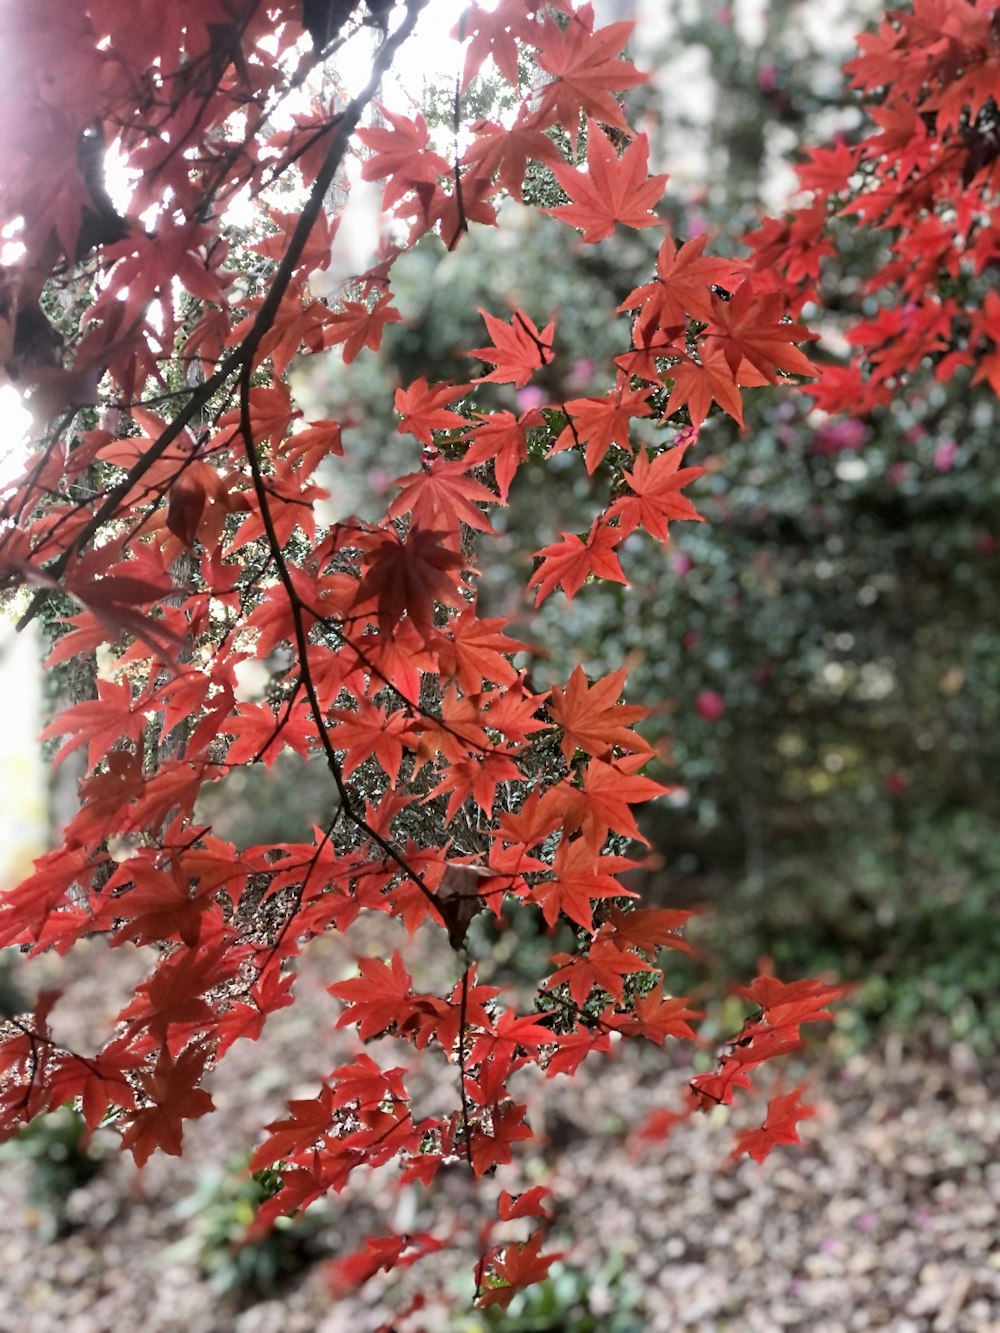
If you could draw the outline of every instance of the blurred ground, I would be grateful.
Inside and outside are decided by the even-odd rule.
[[[921,1043],[891,1038],[837,1066],[835,1036],[807,1054],[817,1118],[803,1124],[804,1149],[779,1149],[763,1164],[727,1162],[732,1128],[707,1117],[679,1127],[667,1141],[638,1148],[627,1140],[650,1112],[669,1103],[684,1077],[659,1050],[631,1046],[603,1064],[584,1065],[578,1078],[522,1085],[532,1124],[543,1129],[549,1144],[532,1177],[553,1189],[558,1214],[546,1249],[563,1248],[575,1283],[548,1322],[526,1322],[515,1304],[504,1320],[483,1324],[459,1294],[457,1316],[433,1309],[398,1328],[582,1330],[816,1330],[892,1329],[902,1333],[989,1333],[1000,1328],[1000,1109],[998,1080],[961,1044],[937,1058]],[[410,1270],[401,1281],[377,1277],[352,1297],[334,1301],[324,1274],[323,1257],[355,1248],[367,1230],[389,1226],[473,1235],[484,1217],[461,1169],[443,1174],[431,1216],[418,1186],[395,1191],[390,1174],[316,1209],[321,1228],[291,1247],[293,1263],[314,1252],[319,1259],[269,1295],[254,1291],[252,1264],[239,1275],[224,1238],[240,1215],[237,1177],[223,1168],[248,1150],[259,1125],[281,1114],[285,1098],[315,1093],[315,1080],[347,1055],[346,1038],[331,1031],[337,1007],[323,989],[350,965],[337,944],[325,940],[305,961],[298,983],[299,1004],[276,1014],[261,1044],[237,1046],[211,1080],[219,1113],[189,1125],[184,1159],[159,1158],[139,1174],[104,1131],[109,1157],[94,1179],[62,1194],[64,1234],[56,1237],[52,1197],[29,1198],[39,1168],[24,1157],[4,1163],[0,1177],[0,1331],[13,1333],[98,1333],[142,1323],[147,1333],[368,1333],[404,1306],[410,1292],[436,1275],[460,1293],[454,1273],[471,1271],[450,1252],[439,1266]],[[106,952],[83,958],[62,1023],[64,1039],[111,1014],[129,955]],[[439,1085],[422,1090],[427,1098],[451,1095],[452,1071],[442,1067]],[[385,1056],[400,1064],[402,1048],[386,1042]],[[227,1276],[239,1284],[229,1297],[219,1291]]]

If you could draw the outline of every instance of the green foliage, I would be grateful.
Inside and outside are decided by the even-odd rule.
[[[102,1170],[105,1158],[100,1146],[95,1146],[81,1114],[68,1105],[38,1118],[0,1146],[0,1163],[24,1163],[28,1168],[28,1198],[36,1211],[36,1225],[41,1241],[52,1241],[72,1230],[73,1223],[68,1207],[71,1195],[88,1184]]]
[[[247,1233],[260,1205],[280,1189],[280,1175],[271,1169],[248,1175],[244,1160],[232,1159],[222,1167],[204,1171],[193,1193],[176,1208],[177,1217],[189,1223],[187,1235],[170,1250],[172,1260],[195,1262],[220,1297],[235,1298],[244,1306],[272,1295],[284,1282],[312,1265],[325,1250],[322,1232],[329,1238],[329,1216],[320,1208],[303,1215],[278,1218],[272,1230],[259,1238],[247,1239]]]
[[[587,1273],[558,1262],[553,1265],[546,1281],[516,1293],[506,1309],[494,1307],[461,1315],[450,1324],[448,1333],[488,1333],[492,1330],[504,1333],[641,1333],[647,1325],[643,1308],[642,1285],[629,1273],[626,1258],[618,1255],[596,1271]]]

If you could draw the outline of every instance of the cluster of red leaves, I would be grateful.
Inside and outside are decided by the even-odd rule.
[[[528,452],[575,450],[606,498],[591,527],[544,546],[529,586],[573,598],[590,578],[626,581],[619,548],[639,530],[665,542],[671,520],[698,518],[683,490],[703,469],[681,466],[685,450],[713,406],[742,422],[742,389],[817,371],[798,345],[811,335],[788,315],[816,278],[812,259],[779,284],[772,267],[787,249],[758,243],[752,263],[712,257],[703,238],[681,244],[665,233],[653,278],[622,301],[623,345],[603,393],[516,412],[482,408],[480,385],[523,387],[559,356],[556,323],[483,312],[489,341],[471,351],[468,382],[401,386],[395,397],[399,431],[414,441],[414,462],[380,522],[318,523],[319,467],[343,448],[341,421],[304,421],[282,377],[293,357],[337,348],[346,363],[379,347],[385,327],[400,319],[390,289],[395,258],[428,232],[451,249],[472,223],[494,225],[500,196],[521,197],[528,166],[550,168],[569,199],[551,213],[595,244],[619,226],[653,228],[664,176],[648,176],[648,142],[630,129],[617,95],[645,77],[622,55],[631,24],[595,29],[591,5],[507,0],[462,19],[466,84],[490,56],[518,99],[508,125],[479,122],[458,161],[438,153],[425,120],[388,112],[360,127],[376,87],[418,17],[414,0],[378,49],[363,93],[281,116],[281,105],[311,74],[298,1],[178,0],[171,4],[0,5],[0,39],[16,56],[0,94],[7,132],[0,150],[5,234],[24,246],[3,275],[0,359],[39,419],[38,449],[0,504],[0,584],[28,592],[27,620],[56,592],[75,603],[49,662],[88,661],[110,644],[92,698],[66,707],[44,731],[83,759],[79,807],[57,845],[0,904],[0,944],[63,952],[93,933],[146,950],[152,966],[94,1055],[60,1048],[47,1022],[54,995],[0,1032],[0,1133],[73,1099],[92,1127],[111,1116],[139,1163],[156,1150],[180,1153],[184,1121],[213,1109],[202,1079],[237,1039],[257,1039],[269,1014],[294,1001],[295,959],[311,939],[375,911],[433,935],[463,959],[446,995],[420,991],[400,950],[329,986],[360,1042],[387,1035],[455,1066],[457,1103],[449,1114],[416,1118],[402,1068],[384,1069],[361,1050],[269,1128],[252,1161],[281,1175],[257,1225],[343,1188],[356,1170],[401,1162],[402,1179],[429,1182],[456,1158],[482,1179],[531,1137],[515,1076],[526,1067],[568,1076],[620,1036],[692,1041],[698,1012],[671,991],[659,963],[688,914],[628,906],[626,843],[642,839],[632,811],[664,790],[641,772],[652,751],[634,728],[648,710],[622,702],[624,672],[536,691],[506,620],[478,615],[473,549],[488,538]],[[942,0],[939,43],[895,21],[855,67],[860,79],[882,58],[894,108],[911,99],[918,123],[939,122],[932,157],[907,156],[897,137],[813,159],[811,185],[887,160],[881,193],[861,192],[869,215],[899,230],[920,228],[910,179],[979,183],[996,165],[957,155],[961,104],[985,116],[985,62],[995,62],[995,30],[983,7]],[[236,849],[194,817],[199,792],[240,766],[274,763],[285,750],[326,765],[334,814],[310,841]],[[520,1012],[477,978],[464,944],[473,915],[503,916],[515,899],[536,909],[542,928],[570,922],[580,947],[553,957],[533,1011]],[[728,1102],[759,1064],[796,1047],[801,1024],[825,1018],[834,988],[762,978],[744,992],[755,1013],[714,1074],[694,1080],[691,1106]],[[338,226],[325,201],[353,141],[364,148],[363,178],[382,182],[387,235],[377,262],[331,301],[314,297],[309,282],[328,265]],[[496,1246],[484,1231],[476,1284],[484,1303],[500,1303],[548,1270],[541,1228],[523,1243]],[[424,1234],[376,1238],[336,1268],[336,1282],[357,1281],[453,1241]],[[737,1145],[759,1159],[775,1143],[797,1141],[798,1092],[773,1100],[764,1125]],[[949,234],[966,245],[956,264],[990,262],[978,203]],[[225,222],[226,206],[242,194],[258,200],[265,234],[247,240]],[[125,164],[132,193],[122,215],[107,196],[100,167],[107,147]],[[499,1221],[545,1214],[532,1191],[499,1199]],[[990,303],[969,324],[968,355],[997,330]],[[271,674],[267,695],[248,698],[240,667],[254,661]],[[541,87],[521,88],[520,51],[538,63]],[[356,22],[345,16],[342,33],[323,36],[334,53]],[[565,161],[551,131],[561,127],[573,148]],[[875,380],[886,391],[895,370],[884,358]],[[287,206],[289,180],[305,200],[297,214]],[[896,277],[919,307],[913,271]]]
[[[869,230],[883,247],[877,267],[860,291],[878,301],[874,316],[855,319],[844,332],[853,352],[849,365],[826,365],[811,392],[823,410],[859,414],[889,404],[909,375],[930,362],[939,381],[950,381],[961,367],[972,369],[971,384],[986,382],[1000,395],[1000,298],[988,282],[1000,259],[1000,13],[992,0],[917,0],[912,9],[887,13],[877,31],[859,36],[859,53],[846,67],[876,129],[854,144],[843,141],[809,152],[797,172],[806,201],[784,219],[768,219],[748,238],[758,282],[772,281],[784,300],[794,292],[796,308],[822,299],[821,262],[835,253],[829,220],[844,217]]]

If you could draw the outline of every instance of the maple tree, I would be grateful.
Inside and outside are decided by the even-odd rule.
[[[506,619],[478,614],[476,570],[525,459],[575,451],[601,502],[588,527],[541,548],[529,585],[536,599],[583,596],[589,579],[627,582],[626,541],[666,542],[671,522],[699,517],[683,490],[704,468],[681,464],[714,407],[742,422],[743,390],[805,378],[828,407],[836,374],[802,349],[814,338],[799,317],[816,277],[827,203],[862,164],[881,182],[857,197],[912,247],[939,199],[977,272],[994,261],[984,217],[996,186],[988,80],[996,65],[997,27],[986,6],[940,0],[912,30],[900,18],[855,64],[858,81],[881,79],[913,113],[924,157],[895,137],[813,158],[802,182],[821,196],[789,224],[767,224],[743,261],[669,234],[655,210],[667,178],[648,173],[650,143],[629,125],[621,95],[646,78],[627,57],[628,22],[597,28],[590,4],[503,0],[490,12],[472,4],[454,33],[465,44],[464,87],[491,56],[515,103],[509,122],[477,121],[440,152],[424,119],[376,107],[377,89],[416,24],[424,0],[396,6],[219,0],[133,7],[45,2],[0,8],[0,32],[21,57],[4,90],[2,365],[36,420],[35,450],[0,502],[0,577],[27,623],[55,598],[73,602],[48,663],[103,660],[91,698],[70,703],[44,729],[63,757],[83,752],[78,808],[57,845],[0,904],[0,944],[63,953],[93,934],[146,951],[150,969],[96,1053],[66,1049],[51,1037],[52,993],[0,1030],[0,1133],[77,1098],[91,1128],[110,1121],[136,1159],[182,1151],[184,1122],[214,1109],[204,1081],[234,1041],[258,1038],[269,1015],[294,1001],[295,961],[313,938],[376,912],[434,939],[455,966],[444,995],[419,990],[401,944],[328,987],[361,1043],[386,1035],[454,1067],[455,1107],[446,1115],[417,1117],[402,1068],[384,1069],[361,1049],[267,1128],[250,1166],[279,1173],[256,1227],[344,1188],[354,1171],[399,1162],[402,1178],[427,1184],[456,1159],[480,1182],[533,1137],[515,1075],[526,1067],[568,1076],[622,1037],[698,1042],[696,1008],[671,992],[667,950],[683,949],[684,912],[630,906],[628,847],[643,840],[633,811],[666,790],[642,771],[653,749],[633,727],[649,710],[623,701],[624,671],[536,691]],[[350,366],[404,318],[393,302],[393,263],[424,237],[453,250],[471,226],[495,226],[501,197],[524,198],[527,170],[548,170],[569,200],[547,210],[589,246],[623,228],[664,228],[655,274],[620,303],[621,352],[606,368],[605,392],[514,412],[490,395],[538,383],[559,356],[559,311],[481,310],[487,341],[467,351],[463,381],[400,385],[393,399],[399,434],[413,441],[413,463],[379,521],[320,521],[323,459],[349,453],[344,420],[306,420],[286,381],[293,358],[332,352]],[[271,765],[287,750],[326,766],[333,813],[309,841],[234,847],[199,819],[198,795],[239,766]],[[827,1020],[842,987],[761,977],[740,991],[751,1013],[712,1071],[691,1080],[681,1114],[732,1101],[766,1061],[799,1048],[802,1024]],[[891,275],[921,312],[914,346],[860,331],[875,404],[932,336],[949,372],[972,361],[991,384],[995,306],[934,308],[931,263]],[[555,953],[532,1006],[478,980],[468,930],[479,913],[502,921],[515,901],[537,910],[541,929],[571,924],[577,947]],[[326,298],[313,293],[338,246],[331,192],[350,153],[361,154],[363,180],[382,183],[383,232],[376,263]],[[496,1220],[539,1219],[525,1241],[498,1245],[486,1224],[474,1268],[477,1299],[498,1304],[548,1271],[543,1193],[498,1194]],[[336,1265],[337,1283],[356,1282],[457,1241],[424,1233],[373,1238]],[[741,1132],[735,1149],[760,1159],[810,1113],[798,1089],[773,1097],[761,1128]],[[330,69],[369,18],[381,32],[366,86],[350,100],[331,92]],[[110,153],[127,181],[126,201],[112,202],[103,173]],[[251,201],[258,224],[249,234],[230,219],[237,203]],[[247,663],[264,665],[266,692],[245,689]],[[537,88],[522,80],[519,52],[540,69]]]

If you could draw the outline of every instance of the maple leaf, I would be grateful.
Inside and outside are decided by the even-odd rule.
[[[512,1157],[512,1143],[532,1138],[532,1133],[524,1119],[526,1107],[509,1103],[499,1108],[493,1106],[489,1131],[481,1127],[473,1134],[471,1145],[472,1164],[475,1175],[479,1177],[496,1167],[510,1162]]]
[[[523,1217],[550,1217],[551,1213],[545,1202],[551,1195],[551,1191],[545,1186],[537,1185],[520,1194],[514,1196],[506,1190],[501,1190],[498,1200],[498,1215],[501,1220],[508,1221]]]
[[[111,1106],[130,1111],[136,1108],[136,1093],[126,1075],[142,1064],[142,1058],[124,1039],[109,1043],[95,1058],[83,1059],[70,1053],[53,1067],[50,1079],[51,1102],[54,1107],[78,1098],[85,1123],[90,1131],[96,1130]]]
[[[388,631],[407,615],[422,635],[434,636],[434,609],[436,604],[459,606],[464,604],[457,576],[465,564],[462,554],[454,548],[452,534],[411,526],[402,542],[392,529],[379,531],[365,541],[367,550],[363,574],[351,610],[357,616],[375,613],[380,629]]]
[[[451,168],[448,162],[429,148],[430,134],[424,117],[419,113],[412,119],[378,105],[377,110],[391,128],[381,127],[361,128],[355,131],[356,137],[372,152],[362,165],[362,180],[372,181],[389,177],[381,198],[383,210],[389,208],[407,192],[422,184],[435,186],[439,178],[450,174]]]
[[[639,453],[632,471],[622,470],[622,477],[634,495],[619,497],[608,510],[606,518],[618,517],[620,530],[627,535],[639,527],[663,542],[669,539],[668,520],[689,520],[704,521],[689,500],[679,491],[705,473],[704,467],[679,468],[688,445],[679,445],[652,458],[644,451]]]
[[[446,1243],[425,1232],[421,1233],[367,1238],[362,1248],[327,1264],[328,1279],[335,1293],[341,1294],[351,1290],[367,1281],[379,1271],[410,1266],[425,1255],[443,1249]]]
[[[434,639],[442,676],[456,678],[465,696],[480,694],[487,682],[505,686],[512,685],[517,679],[517,673],[508,659],[509,655],[526,649],[526,645],[502,632],[508,625],[507,620],[496,618],[483,619],[479,617],[474,604],[463,609],[460,615],[449,622],[447,634]]]
[[[480,1308],[486,1308],[496,1304],[506,1309],[517,1290],[545,1280],[553,1263],[562,1257],[563,1252],[540,1253],[544,1237],[540,1229],[526,1242],[506,1246],[500,1255],[492,1261],[493,1284],[481,1293],[475,1304]]]
[[[781,294],[757,294],[750,280],[741,283],[728,302],[713,296],[711,318],[704,337],[715,339],[721,347],[730,369],[735,375],[745,359],[772,383],[779,382],[778,370],[809,376],[818,375],[818,369],[794,343],[813,336],[800,324],[782,321],[783,306]]]
[[[637,775],[636,770],[647,762],[647,754],[621,756],[611,764],[594,758],[584,768],[582,790],[566,785],[560,787],[563,797],[566,828],[571,831],[580,830],[593,850],[602,847],[609,832],[613,831],[645,842],[629,809],[630,805],[643,803],[666,793],[668,789],[647,778]]]
[[[634,974],[656,972],[655,968],[630,950],[623,950],[608,938],[599,938],[592,942],[585,953],[571,955],[562,953],[553,955],[551,962],[561,965],[543,984],[543,989],[549,990],[563,984],[567,985],[571,998],[581,1010],[596,985],[608,993],[614,1001],[621,1002],[624,993],[623,978]]]
[[[405,966],[399,951],[395,950],[389,965],[376,958],[362,958],[358,965],[360,977],[328,986],[328,991],[348,1006],[338,1020],[338,1027],[350,1025],[357,1026],[359,1036],[363,1040],[389,1030],[403,1022],[411,1011],[412,978]]]
[[[470,796],[488,817],[492,815],[497,786],[504,782],[519,782],[524,776],[512,757],[495,750],[488,750],[480,755],[468,754],[451,762],[440,782],[429,792],[429,798],[450,792],[446,815],[447,822],[454,819],[465,800]]]
[[[790,1093],[776,1096],[770,1100],[764,1124],[759,1128],[739,1133],[731,1155],[734,1159],[746,1153],[758,1162],[762,1162],[774,1147],[783,1144],[801,1144],[797,1126],[799,1122],[816,1114],[814,1106],[800,1104],[800,1098],[805,1089],[800,1085]]]
[[[605,456],[612,444],[616,444],[631,455],[632,449],[629,438],[630,422],[633,417],[648,417],[654,413],[648,401],[648,390],[642,388],[635,390],[628,388],[624,381],[620,383],[604,397],[571,400],[562,405],[571,422],[562,431],[550,449],[550,454],[581,444],[586,444],[585,461],[588,474],[592,474]]]
[[[344,343],[343,359],[346,364],[351,364],[363,348],[379,350],[386,325],[401,321],[402,316],[392,304],[392,295],[386,292],[370,307],[362,301],[345,301],[339,311],[326,319],[322,333],[322,347],[328,347]]]
[[[635,26],[630,22],[611,23],[594,33],[593,6],[587,2],[573,14],[564,29],[547,20],[539,41],[538,65],[554,76],[554,82],[542,86],[539,117],[559,121],[570,135],[575,150],[581,111],[600,123],[628,132],[628,127],[619,104],[611,93],[640,85],[648,79],[630,61],[618,59]]]
[[[411,513],[415,522],[426,528],[448,529],[463,524],[477,531],[492,531],[492,525],[478,505],[496,503],[497,497],[481,483],[468,475],[467,461],[444,462],[438,460],[423,471],[406,475],[395,482],[401,493],[389,506],[388,517],[394,517],[403,513]]]
[[[334,1120],[334,1093],[330,1085],[324,1084],[319,1095],[313,1098],[291,1100],[287,1104],[290,1114],[287,1118],[269,1123],[266,1127],[269,1138],[254,1151],[249,1162],[250,1170],[255,1172],[284,1159],[292,1158],[313,1147],[332,1131]]]
[[[648,176],[648,141],[645,135],[637,135],[619,158],[611,141],[594,122],[588,122],[587,173],[557,163],[552,169],[561,187],[570,198],[570,203],[544,210],[564,222],[583,231],[582,241],[594,243],[611,236],[617,223],[636,229],[665,225],[650,210],[661,200],[667,174]]]
[[[514,1011],[509,1009],[504,1011],[494,1025],[487,1031],[478,1035],[472,1047],[469,1057],[469,1064],[478,1065],[488,1060],[497,1063],[499,1079],[505,1080],[513,1070],[525,1062],[522,1053],[551,1042],[552,1034],[550,1029],[541,1025],[538,1020],[551,1015],[541,1012],[518,1017]]]
[[[331,716],[335,724],[327,733],[335,749],[344,751],[343,774],[347,779],[355,769],[370,757],[376,758],[394,787],[397,783],[404,750],[416,748],[417,734],[414,723],[407,710],[401,709],[389,713],[369,700],[362,697],[356,710],[340,709],[334,710]]]
[[[532,889],[532,898],[540,905],[547,925],[553,926],[561,913],[589,932],[593,931],[592,902],[603,899],[627,896],[628,892],[615,876],[637,865],[626,857],[596,855],[584,839],[570,839],[561,841],[554,858],[552,878],[538,882]]]
[[[508,6],[501,6],[492,11],[484,10],[473,0],[463,14],[452,33],[459,41],[470,39],[463,68],[461,91],[464,92],[487,58],[491,58],[499,71],[509,84],[516,88],[519,84],[517,39],[524,36],[526,26],[522,15]]]
[[[59,762],[79,746],[87,745],[87,772],[92,771],[103,756],[122,740],[139,747],[146,728],[146,704],[138,708],[128,680],[110,681],[97,678],[98,699],[86,701],[66,709],[42,731],[40,739],[45,740],[61,735],[68,736],[56,754],[53,762]]]
[[[465,457],[465,463],[470,466],[489,460],[493,462],[496,482],[501,502],[507,504],[511,484],[519,466],[528,456],[528,429],[544,425],[544,419],[538,409],[531,409],[519,417],[507,410],[482,416],[474,428],[466,437],[471,443]]]
[[[672,381],[671,391],[664,409],[664,416],[671,416],[687,406],[692,428],[698,430],[715,402],[740,425],[744,424],[739,383],[763,384],[771,382],[746,361],[741,362],[738,374],[734,373],[723,348],[702,338],[697,345],[698,360],[686,355],[665,373]]]
[[[606,1020],[617,1030],[627,1035],[638,1035],[662,1046],[666,1037],[696,1040],[696,1034],[688,1020],[705,1016],[702,1011],[690,1010],[688,998],[664,996],[660,987],[656,987],[636,1000],[629,1014],[618,1017],[607,1016]]]
[[[516,387],[523,387],[537,370],[544,368],[554,360],[552,345],[554,322],[549,322],[541,332],[523,312],[514,310],[510,325],[480,309],[481,314],[493,341],[492,345],[472,349],[468,354],[495,366],[494,370],[476,382],[513,382]]]
[[[522,188],[528,161],[533,160],[558,169],[563,160],[554,142],[541,128],[538,116],[522,107],[514,124],[508,128],[491,121],[481,121],[471,127],[475,139],[463,156],[460,164],[477,177],[491,179],[495,176],[519,203],[523,200]]]
[[[690,910],[676,909],[636,908],[624,909],[612,907],[609,920],[601,929],[600,938],[606,938],[616,942],[620,941],[653,957],[660,948],[666,947],[690,953],[694,951],[692,945],[676,933],[684,926],[693,914]]]
[[[535,605],[539,605],[560,584],[568,598],[573,598],[590,575],[624,584],[628,583],[614,549],[624,535],[599,517],[594,522],[586,541],[576,535],[564,533],[562,541],[550,544],[537,553],[542,561],[529,581],[529,587],[537,584],[538,588]]]
[[[771,1028],[792,1027],[797,1035],[798,1024],[831,1019],[834,1015],[824,1006],[850,993],[850,986],[832,986],[813,979],[805,979],[783,984],[773,976],[759,976],[749,986],[736,988],[737,995],[760,1008]]]
[[[611,673],[590,685],[581,667],[576,666],[565,689],[553,687],[548,708],[552,718],[564,731],[561,747],[565,758],[570,762],[578,748],[595,757],[610,758],[614,748],[650,753],[650,746],[626,724],[648,716],[651,710],[637,705],[627,705],[619,702],[627,674],[623,668]]]
[[[161,1050],[154,1069],[139,1078],[140,1089],[150,1103],[126,1115],[122,1137],[122,1146],[130,1149],[138,1167],[143,1165],[157,1148],[171,1156],[180,1156],[182,1152],[183,1126],[185,1120],[199,1118],[215,1109],[211,1096],[196,1085],[203,1074],[208,1052],[191,1045],[174,1060],[166,1049]]]
[[[624,311],[639,308],[641,312],[637,325],[636,345],[643,345],[653,341],[655,330],[687,325],[689,316],[706,322],[713,316],[712,287],[730,284],[738,267],[733,260],[703,256],[708,237],[703,235],[678,246],[670,237],[666,237],[660,247],[656,262],[657,280],[634,290],[617,309]]]
[[[446,385],[430,386],[425,377],[420,377],[406,389],[397,389],[394,401],[395,410],[404,418],[397,426],[398,433],[412,433],[422,444],[433,445],[432,429],[447,430],[457,426],[467,426],[466,418],[457,413],[446,410],[446,405],[464,397],[467,391],[464,387]]]
[[[607,1031],[593,1032],[583,1028],[578,1028],[569,1033],[557,1034],[553,1037],[559,1048],[549,1056],[545,1066],[545,1078],[552,1078],[562,1074],[573,1076],[587,1056],[594,1052],[607,1053],[610,1049],[610,1035]],[[592,987],[587,986],[587,995]],[[582,1005],[583,1001],[578,1001],[578,1006]]]

